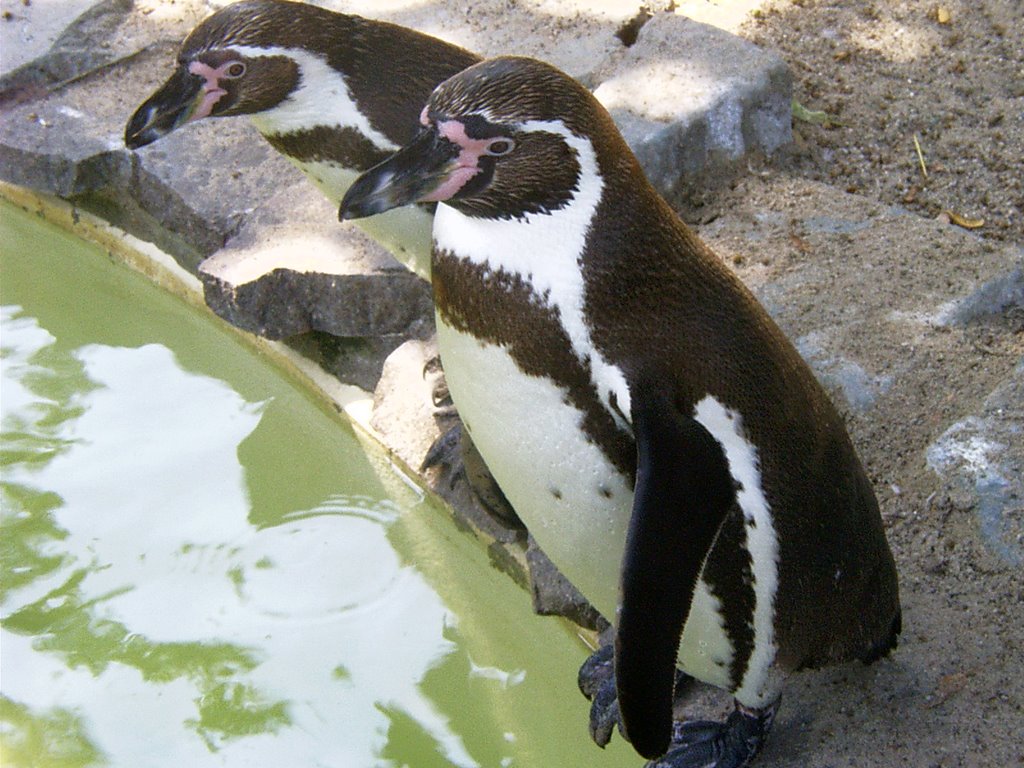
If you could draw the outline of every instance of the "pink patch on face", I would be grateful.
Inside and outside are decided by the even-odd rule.
[[[448,175],[443,183],[427,195],[422,198],[421,202],[442,202],[451,198],[474,176],[479,172],[479,169],[474,167],[458,167]]]
[[[225,75],[226,69],[237,62],[230,61],[215,69],[200,61],[193,61],[189,66],[189,72],[204,79],[202,99],[190,115],[186,122],[202,119],[209,116],[214,106],[220,98],[227,94],[227,91],[220,86],[220,79]]]
[[[487,153],[487,148],[495,141],[495,137],[484,139],[473,139],[466,134],[465,127],[458,119],[439,122],[436,129],[445,138],[460,147],[461,151],[455,161],[455,169],[450,173],[442,184],[422,200],[426,202],[441,202],[449,199],[459,192],[467,182],[479,172],[478,159]],[[421,120],[426,118],[425,110]]]

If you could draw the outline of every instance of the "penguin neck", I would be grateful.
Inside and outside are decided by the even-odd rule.
[[[233,49],[246,56],[287,57],[298,65],[300,76],[296,88],[279,104],[250,116],[252,121],[260,132],[267,138],[320,130],[345,129],[358,132],[380,151],[393,153],[400,147],[372,125],[369,118],[358,107],[352,95],[346,75],[329,64],[326,57],[302,48],[237,46]]]

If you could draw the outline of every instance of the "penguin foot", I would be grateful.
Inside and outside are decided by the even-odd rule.
[[[431,386],[431,404],[434,410],[435,417],[447,417],[456,415],[456,410],[449,391],[439,355],[435,355],[424,363],[422,374],[425,380],[430,380]]]
[[[736,702],[735,709],[724,723],[709,721],[675,722],[673,726],[672,747],[664,756],[647,764],[644,768],[746,768],[761,751],[771,730],[778,707],[779,699],[766,707],[758,709],[746,707]]]
[[[449,471],[449,488],[453,487],[459,474],[464,469],[460,444],[462,432],[461,422],[456,424],[443,433],[432,443],[420,465],[419,471],[423,472],[433,467],[446,467]]]
[[[614,646],[612,642],[602,646],[589,657],[580,668],[578,675],[578,686],[586,698],[592,701],[589,720],[589,729],[592,740],[602,748],[610,741],[616,726],[624,738],[628,738],[623,728],[618,703],[616,681],[614,673]],[[676,670],[675,690],[677,698],[685,690],[693,679],[681,670]]]
[[[614,647],[612,643],[607,643],[599,647],[581,666],[578,673],[578,685],[580,690],[587,699],[592,699],[603,684],[614,676]]]
[[[580,668],[578,682],[581,692],[592,701],[589,719],[589,730],[592,740],[602,748],[608,744],[616,727],[625,738],[618,704],[616,682],[614,674],[614,646],[610,644],[600,648],[588,658]]]
[[[460,421],[456,420],[453,426],[438,437],[428,450],[419,468],[420,473],[437,466],[441,471],[440,482],[447,482],[447,491],[454,491],[461,481],[466,481],[473,496],[487,514],[509,529],[526,530],[507,500],[480,456]]]

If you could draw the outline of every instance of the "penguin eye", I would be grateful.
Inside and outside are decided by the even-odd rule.
[[[507,155],[515,148],[515,144],[511,139],[503,138],[499,138],[490,143],[485,150],[485,154],[490,156],[499,157]]]
[[[234,78],[238,78],[245,74],[246,70],[245,64],[241,62],[234,62],[228,66],[224,72],[224,76],[234,79]]]

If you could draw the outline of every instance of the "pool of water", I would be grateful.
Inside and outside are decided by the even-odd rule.
[[[4,766],[330,766],[338,768],[558,767],[639,765],[641,761],[619,740],[604,752],[588,742],[587,704],[575,689],[575,674],[587,651],[562,622],[531,615],[528,595],[490,565],[484,548],[365,449],[353,433],[222,325],[157,288],[87,244],[5,204],[0,209],[0,412],[2,416],[2,536],[0,540],[0,758]]]

